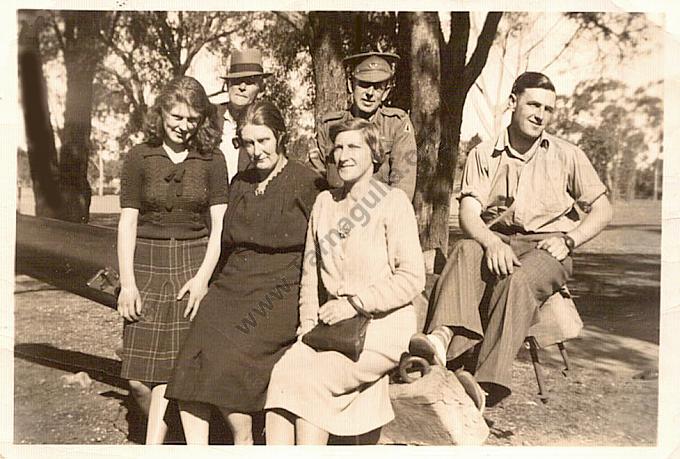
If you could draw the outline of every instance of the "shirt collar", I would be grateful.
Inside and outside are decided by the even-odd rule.
[[[535,154],[539,147],[546,149],[549,147],[550,142],[545,130],[541,134],[530,148],[525,154],[521,154],[514,149],[510,144],[508,130],[507,128],[503,130],[503,134],[498,137],[494,150],[494,153],[499,154],[506,150],[509,156],[519,159],[525,162],[532,158]]]
[[[236,124],[236,122],[232,116],[228,108],[224,111],[223,117],[225,121],[231,124]]]

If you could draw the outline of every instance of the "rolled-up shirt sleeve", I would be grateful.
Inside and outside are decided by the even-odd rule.
[[[490,190],[490,184],[489,169],[485,161],[479,148],[475,148],[469,154],[465,166],[461,180],[461,189],[457,200],[461,201],[465,197],[469,196],[474,198],[480,202],[483,208],[487,207]]]
[[[586,155],[580,148],[575,147],[572,155],[573,163],[570,172],[567,191],[583,210],[587,212],[594,201],[602,195],[607,193],[607,189],[601,180],[589,159]]]

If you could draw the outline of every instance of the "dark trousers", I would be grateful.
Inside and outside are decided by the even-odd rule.
[[[551,235],[500,235],[512,248],[523,266],[515,268],[513,274],[500,278],[491,273],[486,266],[483,249],[475,240],[463,239],[456,244],[434,289],[427,330],[431,331],[437,327],[444,325],[453,328],[454,335],[447,353],[447,359],[452,360],[481,341],[475,376],[480,384],[498,385],[503,390],[510,392],[512,363],[529,330],[538,307],[565,284],[572,271],[572,260],[569,256],[560,263],[546,251],[536,248],[537,241]]]

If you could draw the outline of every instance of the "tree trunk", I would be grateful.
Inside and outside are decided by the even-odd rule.
[[[346,109],[347,94],[345,74],[342,62],[342,47],[340,33],[342,22],[347,20],[347,14],[340,12],[330,12],[316,11],[309,13],[310,41],[310,52],[312,57],[314,78],[316,91],[315,96],[315,118],[317,125],[323,115],[331,111]]]
[[[435,248],[431,244],[430,229],[433,222],[434,206],[438,199],[436,191],[437,181],[432,179],[436,174],[442,129],[441,113],[440,78],[439,19],[437,13],[429,12],[415,12],[411,13],[401,13],[404,17],[402,22],[411,32],[409,59],[411,71],[411,118],[415,129],[418,159],[416,192],[414,198],[414,204],[419,224],[422,246],[425,251]]]
[[[449,43],[445,43],[440,35],[441,82],[440,95],[442,101],[441,112],[441,126],[443,126],[437,159],[431,178],[428,200],[432,206],[431,217],[427,220],[426,233],[421,235],[423,250],[437,250],[443,256],[448,255],[448,248],[450,205],[462,120],[462,112],[465,99],[469,87],[465,87],[464,76],[470,26],[469,13],[451,13],[451,33]]]
[[[62,203],[59,191],[57,154],[47,98],[47,90],[39,47],[38,33],[44,24],[41,17],[26,11],[19,11],[20,27],[18,57],[19,80],[24,117],[27,150],[35,200],[35,212],[38,217],[60,218]]]
[[[92,12],[73,11],[62,13],[65,23],[64,36],[65,40],[64,53],[67,80],[62,147],[60,153],[60,178],[62,197],[65,203],[64,220],[86,223],[89,219],[89,209],[92,192],[87,179],[87,171],[91,149],[90,137],[91,131],[91,116],[93,100],[93,83],[96,70],[101,56],[92,45],[97,42],[98,33],[103,16],[102,12]]]
[[[363,43],[365,31],[364,28],[367,21],[365,21],[367,14],[366,12],[351,12],[352,22],[352,31],[351,54],[357,54],[362,52],[363,50],[364,43]]]
[[[395,86],[390,95],[391,100],[394,102],[394,106],[401,108],[410,113],[412,105],[411,76],[411,55],[412,43],[413,13],[402,12],[397,15],[397,26],[398,30],[396,40],[397,53],[401,58],[396,64]]]
[[[494,12],[488,13],[483,27],[477,39],[477,44],[466,65],[470,25],[469,12],[451,13],[451,31],[449,43],[445,43],[441,32],[439,36],[441,67],[441,77],[440,96],[442,101],[441,110],[441,120],[442,132],[437,161],[427,199],[433,206],[432,215],[424,235],[421,235],[423,250],[433,249],[438,250],[444,256],[448,255],[450,204],[452,193],[460,140],[463,110],[467,93],[485,66],[489,51],[494,39],[502,13]]]

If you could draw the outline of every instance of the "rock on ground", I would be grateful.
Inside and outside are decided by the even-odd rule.
[[[489,429],[482,415],[467,395],[454,373],[441,367],[433,367],[428,374],[410,384],[390,384],[390,394],[396,418],[382,429],[379,444],[435,445],[482,445],[489,435]]]

